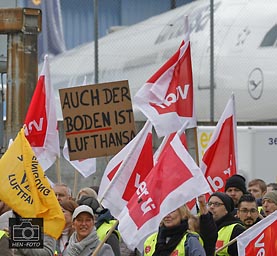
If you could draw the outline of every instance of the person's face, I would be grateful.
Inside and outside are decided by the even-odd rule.
[[[262,196],[263,196],[265,192],[263,193],[259,185],[257,184],[255,185],[253,185],[248,187],[248,191],[257,199],[262,198]]]
[[[72,213],[69,211],[63,208],[62,209],[65,219],[66,223],[66,227],[67,227],[71,226],[72,222]]]
[[[265,214],[267,216],[277,210],[277,206],[272,200],[268,199],[263,199],[262,203],[262,207]]]
[[[259,214],[256,203],[254,202],[241,202],[238,210],[237,213],[238,218],[239,218],[246,228],[248,228],[253,225],[256,221],[259,215]]]
[[[216,196],[212,196],[209,200],[208,205],[208,210],[212,213],[213,217],[214,220],[216,221],[223,217],[224,216],[228,213],[223,202],[220,198]]]
[[[176,209],[176,210],[170,213],[166,216],[163,218],[163,222],[164,226],[169,228],[172,227],[176,226],[180,224],[182,219],[181,215],[178,209]]]
[[[267,191],[265,192],[269,192],[273,191],[273,187],[271,186],[267,186]]]
[[[58,201],[61,202],[62,202],[71,198],[69,194],[68,193],[68,189],[64,186],[57,186],[57,185],[53,187],[53,189],[54,191]]]
[[[86,237],[91,233],[94,226],[94,219],[89,213],[83,212],[84,213],[80,213],[74,220],[72,225],[75,230],[77,234],[77,240],[80,241],[84,239]]]
[[[235,187],[229,187],[226,191],[225,193],[231,197],[233,201],[235,206],[237,206],[239,201],[239,200],[243,194],[243,192],[237,188]]]

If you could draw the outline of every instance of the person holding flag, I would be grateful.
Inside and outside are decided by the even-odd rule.
[[[159,231],[149,236],[146,240],[144,244],[144,256],[160,256],[175,255],[182,256],[186,255],[195,256],[206,256],[206,253],[199,240],[200,239],[199,235],[195,232],[189,231],[188,216],[186,206],[182,206],[168,214],[163,218],[160,226]]]
[[[208,204],[209,210],[213,215],[218,231],[218,238],[216,244],[216,255],[221,256],[222,255],[238,256],[237,246],[236,242],[227,246],[229,242],[239,235],[245,231],[245,228],[238,219],[233,216],[232,213],[234,209],[234,203],[232,199],[226,194],[221,192],[215,192],[209,197]]]

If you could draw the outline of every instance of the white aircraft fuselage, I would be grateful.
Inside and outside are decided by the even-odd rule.
[[[215,121],[219,119],[232,92],[235,93],[237,121],[246,122],[252,122],[277,121],[277,1],[271,0],[264,1],[258,0],[214,0],[214,76],[215,80],[214,95],[214,115]],[[99,40],[99,83],[128,79],[132,98],[141,86],[165,63],[178,48],[183,39],[184,31],[184,16],[188,15],[191,30],[190,39],[191,43],[195,102],[195,107],[198,121],[210,121],[210,1],[201,0],[183,6],[108,35]],[[88,84],[94,84],[94,42],[76,48],[58,56],[50,59],[51,79],[55,89],[58,109],[58,119],[62,119],[58,93],[59,88],[81,85],[86,75]],[[135,115],[135,120],[145,120],[144,116],[136,110]]]

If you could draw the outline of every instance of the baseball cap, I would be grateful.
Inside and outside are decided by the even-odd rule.
[[[93,210],[91,209],[92,208],[86,205],[80,205],[82,206],[78,206],[74,211],[72,217],[72,221],[81,213],[85,212],[90,214],[93,218],[94,217]]]

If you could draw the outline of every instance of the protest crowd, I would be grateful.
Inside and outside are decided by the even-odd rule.
[[[199,196],[197,202],[197,213],[193,214],[187,205],[183,205],[163,217],[155,232],[147,237],[143,243],[143,250],[132,250],[128,249],[118,230],[118,223],[108,210],[100,204],[97,198],[97,192],[91,188],[87,187],[81,189],[76,198],[72,197],[71,189],[65,184],[54,184],[53,189],[65,219],[65,225],[61,234],[57,240],[44,233],[44,244],[42,249],[9,249],[8,234],[10,217],[19,218],[18,214],[1,200],[1,210],[0,223],[1,235],[0,246],[2,255],[91,255],[98,249],[97,255],[115,255],[119,256],[146,255],[239,255],[235,238],[277,210],[277,190],[267,189],[266,183],[260,179],[251,180],[246,188],[246,182],[243,176],[236,174],[227,179],[224,192],[215,192],[207,197],[203,195]],[[101,243],[105,238],[105,242]]]
[[[273,183],[268,184],[259,177],[248,182],[238,171],[237,161],[234,99],[232,95],[214,131],[200,164],[196,164],[189,152],[185,132],[189,128],[195,128],[197,123],[193,103],[192,73],[191,69],[189,35],[187,30],[184,39],[176,53],[137,93],[134,102],[148,118],[143,128],[108,162],[99,187],[83,187],[75,196],[67,183],[50,183],[44,172],[53,164],[60,153],[59,140],[54,110],[49,106],[44,109],[48,127],[44,129],[44,136],[34,130],[28,130],[28,125],[23,127],[0,161],[0,255],[53,256],[88,256],[92,255],[107,256],[208,256],[277,255],[277,249],[275,245],[277,225],[277,184]],[[47,57],[37,87],[45,93],[52,91],[46,89],[49,74]],[[162,77],[163,90],[169,95],[163,95],[162,104],[158,101],[151,102],[153,91],[157,90],[158,79]],[[157,151],[153,155],[152,134],[153,126],[159,137],[165,137]],[[40,94],[34,94],[30,107],[36,107],[41,102],[47,102],[48,94]],[[33,219],[43,219],[43,228],[39,234],[39,225],[25,226]],[[33,110],[28,113],[25,123],[33,122],[38,112]],[[122,86],[122,100],[130,100],[126,88]],[[115,111],[118,125],[123,116]],[[41,241],[41,247],[35,248],[29,245]],[[180,68],[185,69],[186,76],[180,76]],[[78,164],[90,161],[82,158]],[[106,114],[105,124],[111,122]],[[173,95],[177,91],[181,96]],[[87,176],[93,173],[87,174],[84,170],[83,174]],[[31,232],[28,237],[24,232]],[[180,84],[188,87],[182,89]],[[189,110],[184,114],[183,109]]]

